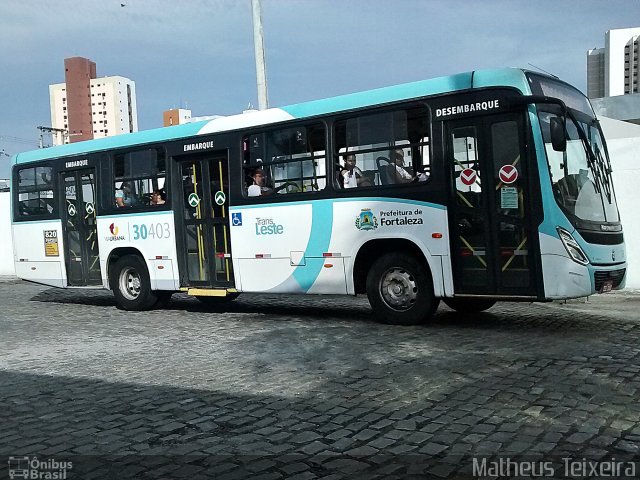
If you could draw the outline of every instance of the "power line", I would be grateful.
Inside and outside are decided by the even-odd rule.
[[[20,144],[34,146],[39,146],[39,142],[35,140],[30,140],[17,137],[11,136],[0,135],[0,141],[3,141],[9,143]]]

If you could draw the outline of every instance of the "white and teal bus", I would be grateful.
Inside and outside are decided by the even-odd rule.
[[[132,311],[164,306],[173,293],[181,291],[211,303],[231,300],[243,292],[367,295],[377,317],[389,323],[417,324],[431,317],[441,300],[458,311],[483,311],[498,301],[545,301],[585,296],[623,287],[627,268],[622,228],[616,204],[606,143],[591,105],[582,92],[555,78],[515,68],[465,73],[283,107],[21,153],[13,158],[12,187],[14,254],[17,275],[26,280],[63,288],[104,288],[113,290],[119,307]],[[167,202],[156,205],[154,191],[161,191]]]

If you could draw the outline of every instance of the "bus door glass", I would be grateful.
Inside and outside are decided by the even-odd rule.
[[[180,162],[182,197],[181,217],[184,226],[183,247],[184,254],[183,263],[186,272],[186,280],[189,286],[220,287],[233,287],[234,283],[232,267],[229,231],[228,196],[228,167],[227,156],[218,156],[194,157]]]
[[[470,294],[533,296],[538,294],[535,279],[535,264],[532,245],[535,240],[531,233],[530,213],[531,209],[525,158],[523,124],[522,115],[509,114],[451,121],[447,123],[448,153],[452,182],[451,215],[450,220],[455,294]]]
[[[60,184],[64,190],[61,195],[65,200],[61,213],[64,236],[65,258],[68,286],[102,285],[97,236],[96,213],[95,169],[85,169],[60,173],[62,180]]]

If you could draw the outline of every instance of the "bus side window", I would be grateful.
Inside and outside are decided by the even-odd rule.
[[[335,177],[340,188],[365,187],[383,187],[390,185],[410,184],[428,180],[430,173],[430,165],[424,163],[424,159],[429,159],[429,144],[428,111],[422,104],[406,109],[392,111],[384,110],[377,113],[370,113],[340,120],[335,123],[334,137],[336,149],[334,153]],[[362,181],[353,181],[354,177],[362,178]],[[355,167],[351,160],[345,160],[355,157]]]
[[[315,123],[270,131],[260,134],[243,137],[243,158],[246,186],[245,194],[250,197],[274,194],[285,194],[320,191],[326,187],[325,145],[326,137],[324,124]]]
[[[31,167],[18,170],[18,205],[17,212],[19,216],[41,216],[53,214],[55,202],[55,198],[53,184],[53,169],[50,167]]]
[[[158,191],[166,194],[166,160],[164,150],[160,148],[152,148],[114,155],[114,186],[113,197],[116,208],[122,208],[147,207],[153,205],[153,192]]]

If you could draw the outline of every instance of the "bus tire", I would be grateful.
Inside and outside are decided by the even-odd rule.
[[[172,291],[156,291],[157,300],[153,308],[162,309],[166,308],[170,304],[172,296],[174,292]]]
[[[155,305],[158,300],[158,294],[151,290],[149,274],[144,260],[138,256],[134,255],[127,255],[118,259],[112,267],[112,273],[110,283],[118,306],[124,310],[133,311],[138,311],[149,310]]]
[[[460,313],[478,313],[487,310],[496,304],[496,301],[491,299],[473,298],[446,298],[442,300],[448,307]]]
[[[392,252],[384,255],[375,261],[369,270],[366,281],[366,287],[367,295],[375,317],[379,320],[389,324],[406,325],[415,325],[425,323],[435,312],[439,303],[439,299],[435,298],[430,274],[423,264],[413,256],[402,253]]]

